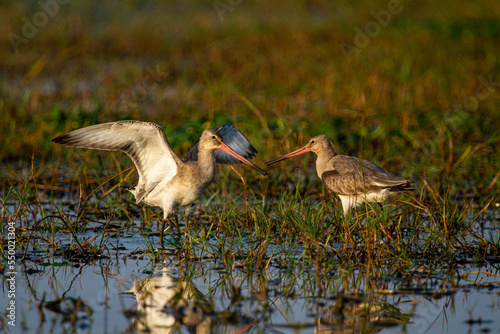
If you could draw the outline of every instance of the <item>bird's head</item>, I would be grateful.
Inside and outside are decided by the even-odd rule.
[[[313,152],[319,154],[322,152],[333,150],[335,155],[335,150],[331,141],[327,136],[322,134],[323,135],[318,135],[310,139],[308,143],[304,146],[294,151],[284,155],[272,160],[266,162],[265,164],[269,166],[270,165],[289,158],[302,154],[309,152]]]
[[[211,129],[206,129],[205,132],[204,130],[200,139],[200,148],[204,150],[213,150],[221,148],[221,145],[224,144],[223,140],[217,133],[217,132]]]
[[[243,163],[253,168],[258,171],[264,175],[268,174],[263,170],[248,160],[240,154],[235,151],[225,143],[221,136],[214,130],[210,129],[206,129],[202,134],[200,141],[199,148],[202,150],[209,150],[213,151],[217,149],[220,149],[235,157]]]
[[[329,137],[323,134],[320,134],[310,139],[308,143],[305,147],[307,147],[309,152],[310,151],[318,154],[321,152],[327,152],[331,150],[335,151],[335,149],[332,142]]]

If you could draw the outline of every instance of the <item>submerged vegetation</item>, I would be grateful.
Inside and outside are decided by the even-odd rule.
[[[455,294],[469,282],[482,285],[469,275],[476,270],[489,277],[497,277],[500,260],[499,206],[500,180],[500,116],[499,101],[500,7],[493,1],[474,1],[459,7],[449,0],[424,3],[401,1],[402,9],[358,46],[357,37],[387,5],[386,1],[334,2],[324,1],[230,2],[231,10],[222,12],[210,2],[119,2],[74,1],[61,5],[33,37],[24,36],[24,25],[43,9],[38,2],[0,3],[0,54],[0,157],[1,238],[5,255],[7,222],[16,222],[16,255],[27,279],[49,268],[69,266],[72,270],[125,258],[146,260],[151,280],[166,263],[187,286],[210,268],[223,275],[213,293],[229,296],[231,306],[212,320],[250,324],[270,318],[269,296],[286,299],[303,298],[310,309],[322,309],[315,325],[339,330],[353,319],[352,328],[374,329],[395,325],[405,327],[414,311],[403,312],[386,296],[408,294],[435,298]],[[268,179],[246,168],[220,166],[217,178],[187,216],[181,208],[168,222],[164,248],[160,244],[161,211],[135,202],[131,194],[118,186],[135,184],[137,176],[126,154],[66,148],[50,143],[53,137],[82,126],[125,119],[148,120],[162,125],[173,148],[181,157],[197,142],[203,129],[231,121],[259,151],[254,161],[258,165],[304,144],[313,136],[323,132],[332,139],[338,152],[374,161],[389,172],[416,181],[417,192],[400,196],[383,207],[367,204],[357,209],[349,221],[344,218],[339,199],[327,192],[315,172],[313,154],[268,168]],[[33,291],[42,318],[45,309],[62,313],[64,322],[78,327],[96,315],[84,297],[58,296],[51,304]],[[257,300],[263,317],[236,316],[235,304],[244,300]],[[141,321],[131,309],[122,312],[135,319],[129,331],[141,331]],[[139,306],[147,281],[140,281],[133,292]],[[242,296],[234,277],[249,282],[249,294]],[[214,312],[212,300],[202,302],[201,312]],[[196,321],[181,314],[173,318],[175,323]],[[355,47],[356,52],[345,54],[345,46]],[[0,271],[7,272],[6,263],[0,261]],[[368,309],[379,316],[367,316]]]

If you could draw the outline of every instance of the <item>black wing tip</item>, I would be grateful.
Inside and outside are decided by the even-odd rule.
[[[68,138],[67,139],[68,135],[67,134],[63,134],[63,135],[58,136],[52,139],[52,142],[59,144],[64,144],[66,143]]]
[[[255,150],[251,145],[248,149],[248,152],[247,152],[243,155],[245,158],[250,160],[256,157],[257,152],[258,154],[257,150]]]
[[[391,191],[397,191],[401,192],[408,191],[416,191],[417,189],[413,187],[413,181],[407,180],[406,183],[396,186],[388,188]]]
[[[62,145],[69,146],[71,146],[69,147],[79,144],[74,142],[77,141],[78,138],[71,132],[69,132],[56,137],[52,139],[52,142]]]
[[[409,191],[415,191],[418,189],[414,187],[414,184],[415,182],[411,180],[407,180],[406,187],[405,185],[406,189],[404,190]]]
[[[227,145],[247,159],[251,160],[257,155],[258,151],[246,137],[243,133],[236,128],[230,123],[226,123],[219,126],[214,129],[222,138],[226,143]],[[218,164],[227,165],[238,165],[242,163],[242,162],[235,158],[229,156],[225,154],[220,153],[216,156],[216,160]]]

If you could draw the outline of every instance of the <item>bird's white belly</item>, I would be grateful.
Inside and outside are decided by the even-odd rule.
[[[388,189],[385,189],[381,191],[383,192],[377,193],[369,193],[364,195],[363,198],[366,202],[383,202],[389,199],[395,195],[397,193],[389,191]]]
[[[173,182],[168,183],[163,189],[152,196],[149,195],[144,198],[144,202],[149,205],[160,207],[164,210],[167,216],[176,206],[186,206],[197,200],[206,189],[209,184],[194,186],[192,184],[188,183],[177,182],[177,180],[173,180]]]
[[[342,201],[348,203],[352,206],[357,206],[365,202],[384,202],[392,197],[396,194],[395,192],[391,192],[386,189],[379,193],[369,193],[361,195],[353,196],[345,196],[339,195]]]

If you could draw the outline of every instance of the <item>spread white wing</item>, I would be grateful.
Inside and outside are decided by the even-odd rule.
[[[162,188],[177,174],[178,164],[181,162],[170,146],[161,126],[155,123],[138,121],[118,121],[120,122],[105,123],[79,129],[54,138],[53,141],[66,146],[111,151],[121,151],[125,153],[132,159],[139,173],[139,181],[135,191],[136,200],[138,204],[144,197],[155,189],[158,185]]]

